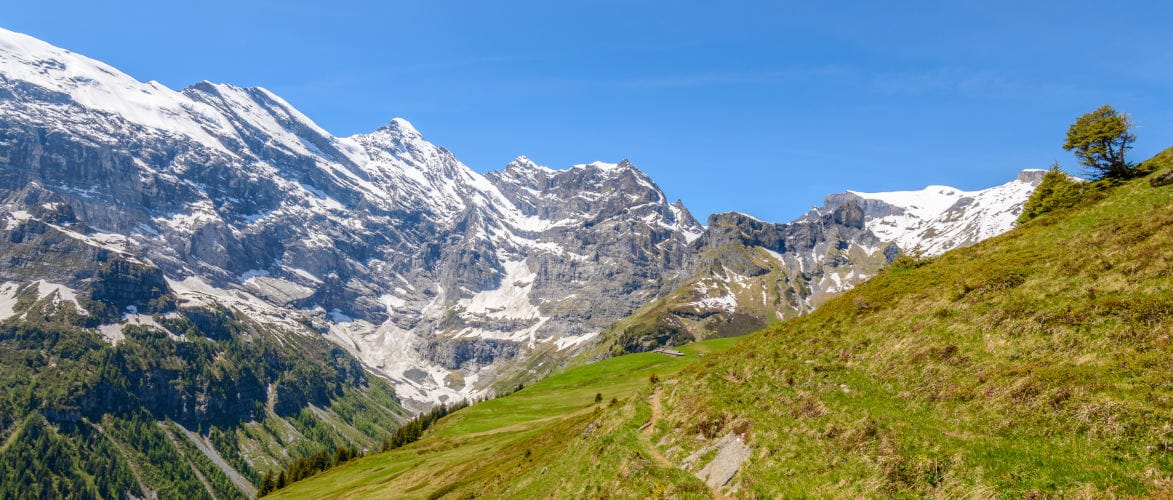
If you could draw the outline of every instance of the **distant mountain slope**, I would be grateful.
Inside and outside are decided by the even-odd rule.
[[[827,196],[823,207],[814,209],[795,221],[785,224],[767,223],[739,213],[716,214],[709,218],[707,229],[694,246],[698,253],[687,274],[691,277],[679,287],[612,326],[585,355],[598,356],[603,352],[639,351],[701,339],[745,334],[779,320],[808,313],[830,298],[873,276],[901,253],[931,255],[972,244],[1010,230],[1030,194],[1041,181],[1043,170],[1024,170],[1015,180],[989,189],[967,192],[944,186],[931,186],[919,191],[872,193],[849,192]]]
[[[375,450],[405,418],[390,383],[368,375],[357,361],[335,345],[317,337],[288,335],[237,313],[215,308],[188,308],[153,314],[132,307],[117,321],[95,327],[92,318],[107,304],[41,279],[28,285],[0,284],[0,424],[0,496],[8,498],[154,498],[246,498],[253,495],[264,471],[309,453],[343,447]],[[175,298],[160,295],[155,305]],[[119,284],[103,279],[103,286]]]

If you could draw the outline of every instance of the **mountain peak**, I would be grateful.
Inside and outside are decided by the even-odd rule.
[[[1001,185],[975,191],[967,191],[948,186],[934,185],[918,190],[867,193],[854,191],[828,196],[824,205],[824,210],[849,202],[859,203],[870,218],[867,226],[882,240],[894,242],[905,251],[918,248],[927,255],[936,255],[956,247],[965,246],[1006,231],[1012,228],[1024,202],[1039,183],[1045,170],[1028,169],[1020,172],[1015,179]]]
[[[617,163],[602,161],[598,160],[588,163],[572,165],[571,169],[584,169],[596,171],[606,175],[618,175],[627,172],[631,172],[635,174],[639,177],[648,177],[628,159],[624,158]]]
[[[398,136],[407,137],[415,137],[422,138],[422,134],[406,119],[399,117],[394,117],[388,124],[383,126],[378,129],[378,132],[387,132]]]
[[[555,173],[555,170],[538,164],[526,156],[520,155],[506,165],[506,169],[512,169],[526,171],[538,171],[548,173]]]
[[[68,102],[89,110],[116,116],[124,120],[150,128],[186,135],[214,149],[224,150],[208,129],[222,131],[226,126],[214,110],[192,102],[180,93],[156,82],[144,83],[107,64],[70,51],[21,33],[0,29],[0,64],[5,80],[26,83],[58,95],[52,103],[58,106]],[[15,100],[17,104],[25,104],[20,100]]]
[[[1042,169],[1024,169],[1018,173],[1017,181],[1034,184],[1037,184],[1041,183],[1043,177],[1046,173],[1046,170]]]
[[[407,120],[400,117],[396,117],[391,120],[388,126],[395,128],[406,134],[411,134],[420,135],[419,131]]]

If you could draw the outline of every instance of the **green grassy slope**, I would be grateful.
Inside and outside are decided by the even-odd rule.
[[[365,457],[274,493],[273,498],[387,497],[430,498],[448,494],[457,499],[466,495],[528,497],[553,494],[574,497],[624,490],[626,480],[675,493],[708,492],[702,483],[680,470],[653,466],[635,433],[651,414],[646,402],[651,374],[665,379],[702,358],[698,356],[723,351],[734,341],[721,339],[679,347],[689,355],[679,358],[653,353],[625,355],[563,372],[510,395],[471,406],[442,419],[417,442],[386,453]],[[601,394],[602,402],[595,403],[596,394]],[[627,476],[615,473],[625,469]]]
[[[748,439],[755,452],[733,482],[755,495],[997,495],[1024,496],[1036,492],[1066,496],[1126,494],[1146,495],[1173,485],[1173,243],[1173,186],[1154,188],[1143,178],[1106,192],[1082,207],[1042,216],[1001,237],[918,264],[895,267],[807,316],[780,324],[699,365],[667,395],[669,446],[679,446],[684,454],[700,445],[695,430],[749,423]]]
[[[843,496],[1147,496],[1173,493],[1173,310],[1173,186],[1151,187],[1144,178],[1093,194],[1077,207],[1043,215],[1002,236],[926,261],[900,259],[875,278],[805,316],[785,321],[743,338],[727,351],[692,362],[651,354],[625,356],[571,370],[511,396],[472,407],[440,422],[422,442],[390,453],[370,457],[286,489],[284,496],[425,497],[706,497],[712,493],[691,474],[717,453],[705,452],[685,471],[686,458],[732,431],[745,432],[750,456],[723,491],[740,497]],[[664,411],[648,436],[637,431],[651,417],[649,371],[660,373]],[[602,392],[604,404],[592,405],[594,392]]]

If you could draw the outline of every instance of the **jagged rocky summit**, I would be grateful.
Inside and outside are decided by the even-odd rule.
[[[827,196],[824,205],[787,224],[768,223],[737,212],[711,215],[705,232],[695,245],[696,257],[684,284],[611,327],[601,341],[600,355],[643,350],[713,337],[741,335],[761,328],[769,323],[809,312],[827,299],[873,276],[900,254],[932,256],[1006,232],[1013,227],[1025,201],[1041,181],[1044,171],[1032,169],[1020,172],[1017,178],[1000,186],[969,192],[946,186],[930,186],[918,191],[867,193],[851,191]]]
[[[142,83],[112,67],[21,34],[0,30],[0,235],[8,243],[0,248],[0,319],[20,318],[30,293],[73,310],[114,343],[129,319],[189,307],[223,307],[290,334],[326,337],[361,361],[366,369],[393,382],[400,397],[417,407],[485,394],[504,382],[548,373],[608,329],[661,302],[683,324],[724,334],[742,333],[770,321],[808,311],[826,297],[872,275],[901,249],[937,253],[1008,230],[1036,180],[1022,179],[986,191],[968,192],[938,186],[911,193],[847,193],[829,197],[824,206],[789,224],[766,223],[740,214],[717,214],[702,227],[679,201],[671,204],[656,184],[630,162],[593,162],[555,171],[521,156],[502,169],[482,176],[400,118],[369,134],[334,137],[271,91],[202,82],[177,92],[155,82]],[[681,340],[689,335],[629,331],[629,348]]]

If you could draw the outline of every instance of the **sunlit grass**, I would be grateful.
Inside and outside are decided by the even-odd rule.
[[[345,495],[380,497],[394,496],[427,497],[435,493],[474,485],[482,494],[495,491],[500,494],[513,489],[517,478],[527,472],[555,479],[557,474],[540,474],[540,469],[566,452],[574,437],[579,436],[590,422],[601,419],[605,408],[609,415],[617,417],[623,408],[647,407],[637,403],[652,374],[663,377],[676,373],[699,359],[697,355],[718,353],[732,345],[734,339],[719,339],[680,347],[688,356],[678,358],[655,353],[645,353],[620,356],[560,373],[510,395],[476,404],[442,419],[417,442],[399,449],[357,460],[307,481],[299,482],[274,494],[275,498],[319,498]],[[532,490],[546,483],[526,483],[525,488]],[[595,403],[596,394],[602,394],[602,402]],[[635,443],[633,431],[629,442]]]
[[[751,421],[750,443],[762,453],[739,477],[746,489],[767,497],[803,493],[838,496],[905,495],[954,496],[976,494],[1142,495],[1168,486],[1173,476],[1173,454],[1165,449],[1173,436],[1173,363],[1173,188],[1151,188],[1143,178],[1111,190],[1099,202],[1043,216],[1006,235],[922,263],[892,269],[804,318],[785,322],[746,339],[730,351],[701,366],[668,396],[674,427],[689,429],[713,422]]]

